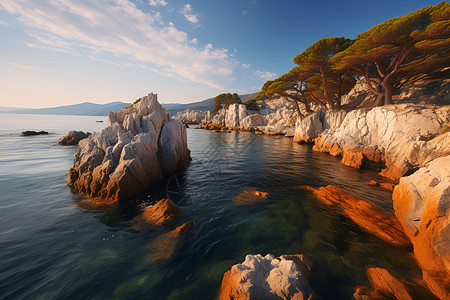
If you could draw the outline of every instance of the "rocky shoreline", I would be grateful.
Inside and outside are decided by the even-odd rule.
[[[312,150],[323,152],[342,157],[342,163],[355,168],[373,167],[380,170],[380,174],[396,183],[393,193],[393,204],[396,217],[389,224],[395,224],[379,229],[393,228],[399,233],[397,238],[388,233],[383,232],[387,239],[394,239],[393,243],[408,244],[411,240],[415,257],[423,272],[423,277],[429,289],[441,299],[448,299],[450,295],[450,225],[450,105],[441,106],[426,104],[436,102],[436,96],[420,93],[417,88],[407,87],[396,100],[400,104],[371,108],[363,108],[336,111],[319,108],[313,113],[300,120],[295,115],[286,103],[280,106],[258,111],[249,111],[243,104],[232,104],[226,109],[221,109],[216,115],[206,112],[198,128],[212,130],[216,132],[227,132],[231,130],[250,131],[257,133],[284,135],[292,138],[296,142],[313,144]],[[349,95],[347,101],[365,101],[360,96],[364,92],[359,85]],[[437,93],[444,101],[448,96],[448,83],[439,85],[447,91]],[[188,115],[203,116],[198,113],[190,111]],[[184,117],[183,113],[178,113],[177,118]],[[372,225],[362,226],[373,230]],[[320,189],[311,188],[312,192]],[[189,123],[186,117],[183,121]],[[418,99],[411,96],[417,95]]]

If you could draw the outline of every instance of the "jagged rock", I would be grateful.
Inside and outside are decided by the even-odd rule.
[[[316,198],[327,205],[337,205],[341,207],[346,215],[358,225],[365,229],[367,231],[392,244],[401,246],[410,244],[408,237],[406,237],[399,222],[395,217],[383,212],[375,206],[365,201],[359,199],[353,194],[338,186],[328,185],[329,186],[316,188],[308,186],[304,186],[303,188],[313,192]]]
[[[42,135],[48,135],[48,132],[44,131],[23,131],[22,133],[21,131],[21,136],[25,136]]]
[[[306,117],[301,121],[296,124],[294,136],[294,141],[299,142],[312,143],[314,139],[318,137],[324,130],[329,129],[334,129],[339,127],[344,119],[346,112],[344,111],[331,111],[324,108],[318,108],[314,113]]]
[[[76,145],[83,139],[87,138],[90,134],[89,132],[87,133],[86,133],[82,131],[69,131],[67,135],[61,138],[58,143],[61,145]]]
[[[93,198],[116,200],[129,198],[142,192],[153,184],[159,181],[165,176],[172,174],[177,170],[185,168],[188,164],[190,157],[190,152],[187,146],[186,130],[184,125],[171,120],[170,116],[158,102],[156,94],[150,94],[129,108],[125,108],[118,112],[109,112],[108,126],[100,132],[95,132],[87,138],[80,141],[74,157],[74,166],[69,171],[67,180],[77,191]]]
[[[245,191],[234,198],[233,197],[233,202],[237,205],[246,205],[263,202],[269,198],[269,194],[266,192],[258,191],[255,189],[247,189]]]
[[[450,154],[450,133],[439,134],[440,129],[450,122],[450,107],[432,108],[414,105],[393,105],[366,109],[355,110],[347,113],[339,127],[332,129],[326,129],[315,141],[314,150],[329,153],[334,156],[343,155],[343,163],[356,167],[360,167],[366,162],[384,163],[386,167],[380,174],[396,181],[405,174],[425,165],[429,162],[438,157]]]
[[[189,221],[171,231],[167,233],[161,235],[156,238],[152,243],[147,246],[148,252],[145,259],[147,263],[155,263],[164,260],[168,260],[172,255],[183,236],[191,230],[193,226],[193,221]]]
[[[421,168],[411,175],[401,178],[393,193],[393,197],[395,213],[414,246],[414,254],[423,272],[423,276],[429,287],[434,293],[442,299],[450,299],[450,196],[450,155],[433,160],[427,167]]]
[[[383,188],[387,190],[393,191],[395,184],[392,183],[382,182],[379,183],[374,180],[370,180],[368,183],[369,185],[378,186]]]
[[[133,221],[137,228],[146,229],[147,225],[154,226],[171,226],[175,224],[180,216],[182,212],[181,208],[176,205],[169,199],[162,199],[152,206],[148,207],[142,214],[136,217]]]
[[[173,117],[176,120],[183,123],[196,124],[198,124],[206,120],[207,112],[203,111],[186,109],[185,111],[179,112]]]
[[[247,255],[243,263],[232,266],[231,270],[227,271],[224,275],[219,296],[219,300],[223,300],[278,299],[318,299],[318,297],[311,288],[308,282],[309,273],[311,268],[311,264],[307,258],[302,255],[286,255],[276,258],[269,254],[264,257],[260,254],[256,255]]]

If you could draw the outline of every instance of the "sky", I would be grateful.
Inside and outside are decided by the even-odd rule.
[[[116,101],[130,102],[151,92],[157,93],[160,103],[188,103],[203,100],[225,92],[244,94],[258,91],[266,80],[273,79],[287,72],[294,66],[293,58],[319,39],[332,36],[342,36],[353,38],[373,26],[391,18],[415,11],[425,6],[437,4],[441,1],[391,0],[366,1],[332,0],[298,1],[278,0],[221,1],[212,0],[0,0],[0,106],[36,108],[75,104],[83,102],[106,103]]]

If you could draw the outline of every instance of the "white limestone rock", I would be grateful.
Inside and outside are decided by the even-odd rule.
[[[240,121],[240,129],[243,130],[253,130],[262,126],[266,126],[268,121],[265,117],[259,114],[252,114],[247,116]]]
[[[425,165],[436,158],[450,154],[450,144],[449,133],[439,134],[440,129],[450,123],[450,107],[446,106],[438,108],[406,104],[400,105],[385,106],[368,109],[355,110],[346,114],[344,119],[338,127],[326,129],[315,141],[314,150],[328,152],[333,155],[343,155],[352,152],[361,154],[359,158],[379,162],[384,162],[387,168],[380,173],[396,181],[405,174]]]
[[[108,126],[100,132],[95,132],[88,138],[80,142],[74,157],[74,166],[69,171],[67,180],[77,191],[93,198],[99,198],[112,200],[125,199],[136,195],[163,178],[188,165],[190,151],[187,147],[187,142],[185,126],[174,121],[157,100],[156,94],[150,94],[129,108],[125,108],[118,112],[109,112]]]
[[[311,264],[307,258],[302,255],[287,255],[277,258],[269,254],[265,256],[259,255],[247,255],[244,262],[233,266],[230,271],[226,272],[223,279],[220,293],[219,300],[243,299],[299,299],[317,299],[318,297],[310,287],[308,280]]]

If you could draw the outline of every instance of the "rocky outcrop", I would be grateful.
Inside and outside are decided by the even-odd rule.
[[[203,111],[186,109],[185,111],[179,112],[173,117],[176,120],[183,123],[188,124],[198,124],[202,122],[206,119],[207,112]]]
[[[258,203],[262,202],[268,199],[270,195],[266,192],[259,191],[255,189],[247,189],[245,191],[234,198],[233,197],[233,202],[237,205],[246,205]]]
[[[48,132],[44,131],[24,131],[19,135],[23,136],[27,136],[42,135],[48,135]]]
[[[343,121],[346,115],[346,111],[333,111],[327,110],[323,108],[319,108],[316,112],[306,117],[300,122],[298,122],[295,128],[294,141],[299,142],[311,143],[324,131],[328,129],[335,129],[339,127]]]
[[[67,181],[80,193],[96,198],[113,200],[126,199],[142,192],[153,184],[187,166],[190,159],[190,152],[187,145],[186,129],[184,125],[173,120],[163,107],[158,103],[156,94],[150,94],[129,108],[125,108],[118,112],[110,112],[108,118],[108,126],[100,132],[93,133],[89,138],[81,140],[74,157],[74,166],[69,171]]]
[[[256,255],[247,255],[243,263],[232,266],[231,270],[227,271],[224,275],[218,300],[281,299],[319,299],[309,285],[308,280],[311,264],[309,260],[302,255],[284,255],[278,258],[269,254],[264,257],[260,254]]]
[[[246,131],[250,131],[263,127],[267,125],[268,121],[265,117],[259,114],[252,114],[247,116],[240,121],[240,129]]]
[[[450,105],[450,79],[441,80],[437,79],[435,80],[421,80],[409,85],[402,88],[398,96],[397,103],[408,103],[423,104]]]
[[[83,139],[87,138],[90,134],[89,132],[86,133],[82,131],[69,131],[67,135],[63,137],[59,140],[58,144],[63,145],[76,145]]]
[[[420,167],[424,166],[436,158],[450,154],[450,133],[439,134],[440,129],[450,122],[450,106],[437,108],[413,105],[395,105],[366,109],[355,110],[346,114],[341,124],[336,128],[326,129],[315,141],[314,150],[329,153],[335,156],[343,156],[342,163],[358,168],[368,162],[382,163],[386,165],[386,169],[382,170],[381,174],[391,179],[396,180]]]
[[[399,184],[394,188],[393,196],[395,213],[414,246],[414,254],[423,272],[423,276],[429,287],[434,293],[442,299],[450,299],[450,190],[450,155],[432,161],[427,167],[421,168],[411,175],[401,178]]]
[[[145,259],[147,263],[154,263],[170,259],[180,241],[182,240],[183,236],[191,230],[193,226],[193,221],[189,221],[171,231],[161,235],[156,238],[152,243],[147,246],[148,253]]]
[[[329,186],[316,188],[308,186],[301,187],[312,192],[316,198],[327,205],[336,205],[342,208],[344,214],[346,215],[358,225],[367,231],[392,244],[402,246],[411,244],[407,236],[406,237],[399,222],[395,217],[383,212],[375,206],[367,202],[357,198],[355,195],[338,186],[330,185]]]

